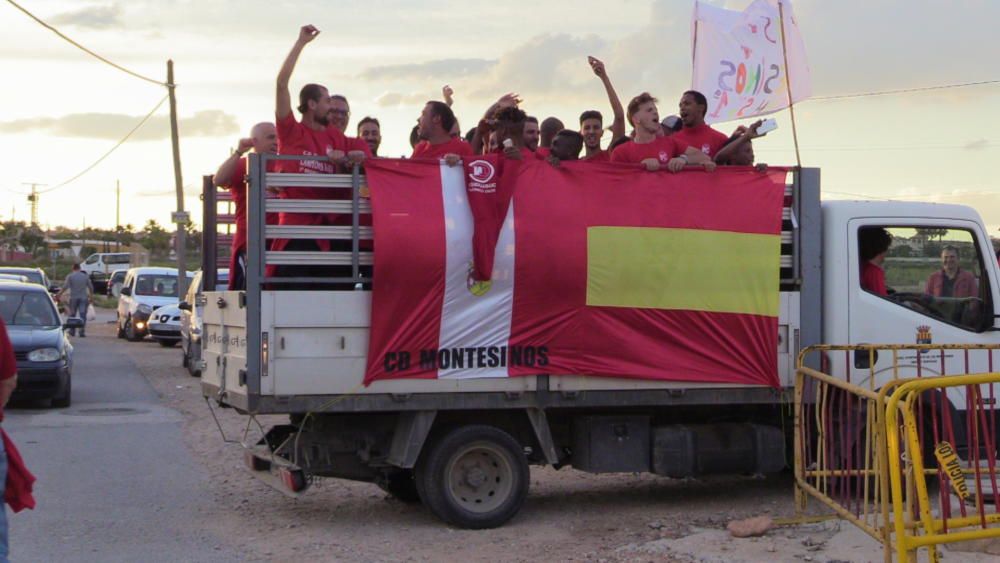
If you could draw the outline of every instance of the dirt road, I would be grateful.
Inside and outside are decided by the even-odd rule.
[[[677,480],[645,474],[592,475],[570,469],[532,468],[530,497],[518,516],[501,529],[478,531],[457,530],[444,525],[421,507],[396,501],[374,485],[333,479],[319,479],[299,498],[290,498],[263,484],[244,470],[240,446],[224,443],[200,391],[199,381],[182,369],[180,348],[162,348],[153,342],[129,343],[114,338],[111,325],[96,327],[90,332],[110,345],[123,347],[169,406],[185,415],[184,439],[212,482],[215,507],[206,522],[215,534],[238,541],[255,560],[381,561],[696,561],[700,562],[761,561],[880,561],[881,546],[849,525],[837,522],[775,529],[762,538],[734,539],[724,529],[731,520],[760,515],[794,517],[791,474],[765,478],[741,477]],[[219,418],[227,437],[240,437],[248,420],[231,410],[219,410]],[[971,561],[968,556],[952,560]]]

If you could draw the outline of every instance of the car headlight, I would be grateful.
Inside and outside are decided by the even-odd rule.
[[[136,312],[140,314],[146,315],[150,315],[153,310],[151,306],[145,304],[141,304],[137,306]]]
[[[58,349],[54,348],[40,348],[30,352],[27,357],[29,361],[38,362],[51,362],[60,360],[62,355]]]

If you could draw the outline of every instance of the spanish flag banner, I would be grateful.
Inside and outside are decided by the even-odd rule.
[[[513,167],[490,157],[451,168],[440,162],[375,160],[366,164],[373,205],[376,251],[367,381],[398,378],[470,378],[573,374],[680,381],[778,385],[777,366],[781,213],[787,169],[773,168],[764,173],[745,168],[651,173],[634,166],[571,161],[554,168],[544,161],[526,160]],[[483,181],[492,170],[501,189],[495,205],[484,204]]]

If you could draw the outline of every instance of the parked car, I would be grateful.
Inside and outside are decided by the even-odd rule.
[[[195,275],[185,298],[179,305],[181,312],[180,328],[181,334],[181,344],[183,356],[182,363],[183,367],[187,368],[190,375],[196,377],[200,376],[202,322],[203,304],[199,299],[203,289],[203,273],[200,269]],[[224,291],[228,288],[229,274],[229,269],[218,269],[217,274],[217,282],[215,286],[215,291]]]
[[[94,253],[88,256],[81,264],[81,270],[89,276],[97,292],[105,292],[107,287],[110,276],[117,271],[128,271],[132,266],[131,261],[132,257],[131,253],[126,252],[124,253]]]
[[[123,285],[127,270],[118,270],[111,275],[107,282],[106,295],[110,297],[118,298],[121,289]]]
[[[181,324],[181,310],[177,304],[163,306],[154,310],[147,322],[148,333],[150,337],[163,347],[171,347],[177,344],[181,339],[180,322]]]
[[[16,274],[10,274],[0,273],[0,281],[16,281],[26,283],[31,283],[29,278],[27,276]]]
[[[28,278],[29,282],[43,286],[51,293],[59,292],[60,284],[53,284],[46,275],[45,271],[39,268],[23,267],[4,266],[0,268],[0,274],[20,275]]]
[[[132,341],[140,341],[149,333],[148,322],[154,310],[166,305],[178,304],[178,278],[176,269],[159,267],[141,267],[128,270],[119,296],[117,312],[117,336]],[[194,275],[189,272],[186,276],[190,278]]]
[[[18,383],[13,395],[14,400],[49,400],[51,406],[63,408],[71,405],[71,377],[73,358],[73,348],[63,329],[83,328],[83,320],[76,318],[69,318],[62,324],[54,303],[47,289],[36,284],[11,281],[0,282],[0,314],[7,326],[17,362]]]

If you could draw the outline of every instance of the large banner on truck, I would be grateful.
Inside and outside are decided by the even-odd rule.
[[[574,162],[555,168],[543,161],[529,160],[512,165],[490,156],[453,167],[433,161],[377,159],[366,163],[373,208],[376,250],[369,353],[365,382],[401,378],[474,378],[572,374],[680,381],[777,385],[780,237],[786,170],[720,169],[714,172],[651,173],[632,165]]]

